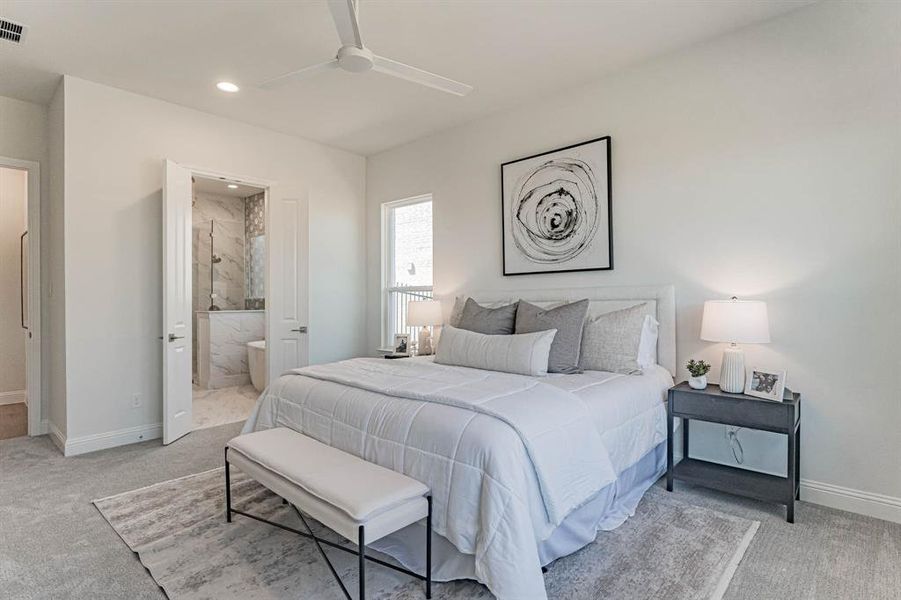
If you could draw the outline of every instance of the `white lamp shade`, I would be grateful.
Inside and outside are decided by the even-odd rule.
[[[443,323],[442,315],[441,302],[434,300],[424,300],[422,301],[409,301],[407,307],[407,325],[412,326],[422,326],[439,325]]]
[[[743,343],[770,343],[770,338],[766,303],[761,301],[745,301],[733,299],[731,300],[721,300],[705,301],[704,306],[700,338],[707,341],[718,342]]]

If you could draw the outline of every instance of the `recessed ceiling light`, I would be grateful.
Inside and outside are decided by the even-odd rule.
[[[240,88],[235,84],[231,82],[226,81],[222,81],[217,83],[217,88],[224,92],[233,93],[238,92]]]
[[[238,185],[234,184],[228,184],[227,188],[228,187],[230,189],[238,189]]]

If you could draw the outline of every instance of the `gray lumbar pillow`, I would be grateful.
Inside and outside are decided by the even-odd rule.
[[[521,334],[556,329],[557,333],[550,350],[548,372],[567,373],[580,373],[579,360],[583,330],[589,307],[589,300],[585,299],[550,309],[545,309],[521,300],[516,313],[515,332]]]
[[[517,303],[495,308],[486,308],[475,302],[472,298],[468,298],[456,327],[467,330],[489,335],[505,335],[514,333]]]
[[[485,335],[448,326],[443,329],[437,348],[434,361],[439,364],[451,365],[536,376],[547,376],[548,355],[555,335],[554,330],[518,335]]]
[[[638,356],[641,336],[646,314],[646,302],[632,307],[603,314],[587,321],[584,330],[579,364],[582,369],[628,374],[637,374],[641,372],[641,367],[638,362]]]

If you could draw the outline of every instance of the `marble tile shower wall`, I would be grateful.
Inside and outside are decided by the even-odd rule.
[[[193,227],[192,240],[193,263],[192,268],[193,312],[209,310],[212,303],[221,310],[265,310],[265,197],[263,193],[244,198],[240,198],[205,192],[194,192],[192,212]],[[198,373],[198,327],[196,317],[193,324],[194,340],[193,364],[194,374]],[[245,356],[247,350],[239,343],[235,355]],[[223,354],[222,344],[227,344],[227,340],[220,340],[218,353]],[[253,339],[262,339],[262,334],[255,334]],[[211,249],[217,261],[213,263]],[[216,297],[210,299],[211,291]],[[213,275],[211,287],[211,267]]]
[[[208,310],[212,302],[210,297],[211,289],[210,271],[211,267],[211,232],[215,253],[223,260],[215,265],[213,288],[218,295],[214,303],[221,309],[244,309],[244,199],[202,192],[194,192],[192,204],[192,307],[194,312]],[[192,362],[193,372],[197,374],[198,346],[197,318],[192,320],[193,343]]]
[[[222,310],[241,310],[245,308],[245,220],[244,199],[202,192],[196,192],[194,196],[193,210],[194,288],[194,310],[208,310],[211,303],[210,296],[211,240],[213,251],[220,261],[212,265],[213,271],[212,292],[217,295],[213,302]]]
[[[261,310],[265,308],[265,217],[264,192],[244,199],[245,245],[245,308],[249,310]]]

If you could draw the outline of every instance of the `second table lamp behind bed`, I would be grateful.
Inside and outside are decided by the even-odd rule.
[[[407,312],[407,326],[422,327],[419,333],[417,354],[425,356],[433,354],[432,341],[431,326],[442,325],[442,315],[441,302],[434,300],[408,301]]]

